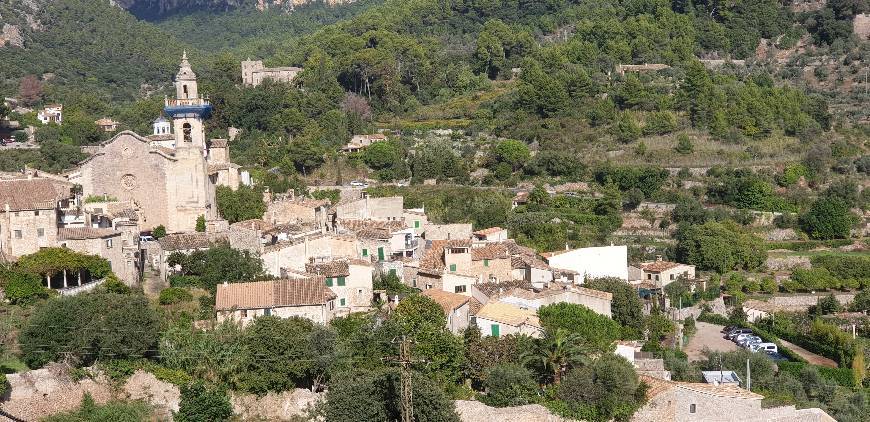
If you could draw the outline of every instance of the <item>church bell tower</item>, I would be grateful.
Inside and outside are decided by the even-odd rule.
[[[176,149],[195,147],[204,151],[206,147],[203,121],[211,115],[212,107],[208,100],[199,96],[196,74],[192,70],[187,58],[185,51],[175,80],[176,94],[175,99],[165,98],[164,114],[171,118],[176,141]]]

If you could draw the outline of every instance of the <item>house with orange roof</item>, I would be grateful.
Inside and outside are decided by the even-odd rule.
[[[317,275],[307,275],[300,278],[285,279],[242,283],[226,283],[217,286],[215,309],[218,322],[229,320],[245,325],[252,322],[254,318],[262,316],[275,316],[284,318],[301,317],[320,324],[327,324],[334,317],[336,294],[325,285],[325,277]]]
[[[660,254],[655,261],[642,263],[638,266],[641,272],[641,282],[653,284],[659,289],[663,288],[672,282],[681,277],[691,280],[695,279],[696,274],[694,265],[683,264],[664,260]]]
[[[535,338],[541,337],[543,329],[538,318],[536,310],[521,307],[513,304],[501,302],[492,302],[484,305],[478,310],[474,316],[474,322],[479,328],[483,336],[490,336],[497,337],[510,334],[525,335]]]
[[[490,228],[479,230],[472,233],[474,240],[480,242],[497,242],[504,241],[508,240],[508,234],[507,229],[499,227],[490,227]]]
[[[423,290],[422,294],[439,304],[444,312],[447,319],[447,327],[452,333],[457,334],[468,327],[470,318],[469,314],[471,309],[470,303],[473,299],[469,296],[449,292],[437,289]]]

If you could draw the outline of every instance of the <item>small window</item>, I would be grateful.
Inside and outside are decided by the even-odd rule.
[[[466,285],[456,285],[454,289],[455,293],[465,293],[466,291]]]
[[[39,228],[38,230],[37,228],[37,236],[40,237],[44,237],[44,230],[43,228]]]
[[[368,249],[364,248],[363,250],[362,248],[362,255],[363,257],[367,257],[369,253],[368,254]]]
[[[22,237],[22,231],[20,230],[14,230],[14,235],[16,239],[21,239]]]
[[[330,310],[334,310],[335,306],[335,302],[333,301],[329,301],[329,308]]]
[[[450,268],[449,266],[451,272],[455,272],[457,268],[456,265],[457,264],[450,264]]]
[[[491,262],[487,259],[485,259],[483,260],[484,264],[485,267],[489,267],[490,263]]]
[[[359,295],[363,294],[363,289],[358,289],[357,291]]]
[[[112,239],[106,239],[106,247],[107,249],[111,249],[113,245],[113,243]]]
[[[40,211],[39,210],[35,210],[34,212],[34,216],[38,216],[40,215]]]
[[[674,274],[670,274],[670,280],[674,280],[675,279],[675,275]]]
[[[271,308],[265,308],[264,311],[264,316],[271,316]]]
[[[248,316],[248,311],[246,310],[241,310],[242,319],[243,318],[247,318]]]
[[[655,280],[658,281],[660,280],[660,276],[659,275],[655,275]]]
[[[491,335],[494,337],[499,337],[500,333],[500,326],[497,324],[491,324]]]
[[[414,228],[420,228],[421,223],[420,222],[419,220],[415,220],[414,224]]]
[[[329,277],[327,277],[325,282],[327,287],[332,287],[333,285],[333,278]]]
[[[342,307],[344,307],[346,303],[346,302],[345,298],[340,298],[339,301],[339,305]]]
[[[652,279],[652,274],[647,274],[647,279],[650,280]]]
[[[690,404],[689,411],[689,412],[693,414],[696,413],[696,404]]]
[[[345,286],[346,282],[346,278],[343,276],[337,278],[337,286]]]

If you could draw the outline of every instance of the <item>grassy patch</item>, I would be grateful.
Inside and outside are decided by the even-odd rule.
[[[29,369],[26,364],[15,356],[7,356],[0,358],[0,373],[8,374],[9,373],[15,373],[25,371]]]

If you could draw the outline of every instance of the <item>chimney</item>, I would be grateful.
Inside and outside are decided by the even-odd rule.
[[[224,286],[228,286],[229,282],[228,284],[228,281],[224,281],[223,284]]]
[[[663,260],[663,259],[662,255],[656,255],[656,262],[662,262]]]

